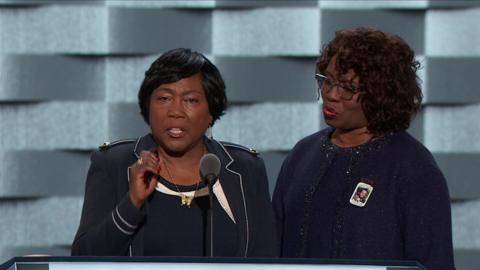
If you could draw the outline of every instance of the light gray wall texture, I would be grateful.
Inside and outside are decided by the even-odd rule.
[[[204,53],[218,65],[226,80],[230,106],[228,113],[214,126],[213,135],[218,139],[236,142],[258,149],[266,161],[272,190],[283,158],[297,140],[324,127],[319,104],[315,99],[314,63],[323,43],[331,39],[336,29],[357,26],[374,26],[400,35],[412,45],[424,67],[420,73],[425,97],[424,108],[409,130],[432,151],[447,178],[452,200],[453,236],[457,269],[476,269],[480,263],[480,185],[478,174],[480,163],[480,93],[479,89],[480,43],[480,3],[476,1],[166,1],[30,1],[0,0],[0,261],[27,254],[67,255],[79,221],[86,173],[90,152],[103,142],[124,138],[133,138],[148,131],[138,112],[136,94],[144,73],[153,59],[167,50],[176,47],[189,47]]]

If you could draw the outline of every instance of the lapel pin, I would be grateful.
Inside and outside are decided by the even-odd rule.
[[[355,188],[353,193],[352,194],[350,199],[350,203],[356,206],[360,207],[364,207],[366,204],[370,196],[373,191],[373,186],[364,182],[359,182]]]

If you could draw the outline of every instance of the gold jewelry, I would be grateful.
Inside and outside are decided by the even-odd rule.
[[[137,161],[137,162],[138,165],[142,165],[143,164],[143,160],[141,156]]]
[[[187,206],[190,208],[192,202],[195,196],[195,194],[198,189],[200,181],[198,181],[195,189],[192,196],[189,196],[181,192],[180,191],[169,171],[168,167],[164,159],[164,162],[165,168],[171,182],[172,183],[173,183],[177,191],[181,198],[181,206]]]

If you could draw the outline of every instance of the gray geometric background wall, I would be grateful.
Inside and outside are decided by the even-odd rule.
[[[272,190],[280,164],[288,150],[301,138],[323,127],[320,107],[315,98],[314,64],[323,43],[331,39],[336,29],[357,26],[374,26],[399,35],[412,45],[424,67],[420,72],[425,98],[423,110],[409,130],[432,151],[447,178],[452,201],[453,235],[457,269],[475,269],[480,263],[480,180],[477,172],[480,165],[480,83],[480,2],[474,1],[191,1],[26,1],[0,0],[0,262],[15,256],[36,253],[66,255],[79,222],[85,178],[90,152],[103,142],[124,138],[133,138],[148,131],[138,112],[136,94],[144,73],[153,59],[166,50],[176,47],[189,47],[204,53],[219,67],[226,81],[230,106],[228,112],[214,127],[213,134],[218,139],[236,142],[258,149],[266,161]]]

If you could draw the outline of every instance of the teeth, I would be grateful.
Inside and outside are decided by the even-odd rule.
[[[168,131],[174,134],[179,134],[183,131],[181,129],[177,128],[173,128]]]

